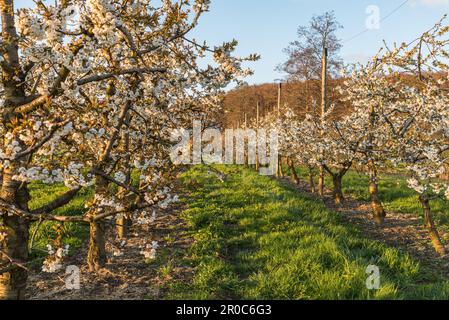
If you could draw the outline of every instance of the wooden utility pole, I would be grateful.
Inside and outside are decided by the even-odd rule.
[[[309,87],[308,79],[306,79],[305,82],[305,99],[306,113],[308,113],[310,109],[309,107],[309,103],[308,99],[309,95],[309,90],[308,85]]]
[[[278,116],[280,116],[281,103],[282,89],[282,83],[279,83],[278,88],[278,95],[277,108]]]
[[[321,104],[321,114],[322,120],[324,123],[324,117],[327,110],[327,86],[328,80],[327,76],[328,62],[328,49],[324,47],[323,51],[322,64],[322,84],[321,91],[322,95]]]
[[[245,162],[245,167],[248,167],[249,165],[249,147],[248,150],[246,151]],[[248,124],[247,119],[248,121],[247,114],[245,111],[244,116],[244,128],[246,131],[248,127],[247,126]],[[248,138],[248,146],[249,146],[250,140],[249,135]]]
[[[327,76],[328,54],[328,49],[324,46],[322,57],[322,74],[321,78],[322,82],[321,87],[321,121],[323,125],[325,121],[325,116],[327,109],[327,82],[328,84]],[[325,179],[325,171],[323,166],[320,166],[319,189],[319,194],[324,197]]]
[[[259,145],[259,126],[260,108],[260,104],[261,103],[257,102],[256,111],[256,141],[257,139],[256,146],[256,171],[259,171],[259,151],[258,153]]]
[[[282,88],[282,83],[279,83],[278,90],[278,100],[277,105],[278,119],[280,119],[281,106]],[[276,173],[276,177],[283,177],[282,167],[281,160],[281,155],[278,155],[278,163]]]
[[[257,102],[256,111],[256,119],[257,129],[259,128],[260,112],[260,104],[261,103]]]

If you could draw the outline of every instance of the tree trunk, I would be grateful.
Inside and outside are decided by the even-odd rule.
[[[284,178],[284,175],[282,165],[282,157],[280,156],[278,156],[278,164],[276,173],[276,177],[280,178]]]
[[[132,183],[131,178],[131,168],[129,165],[131,161],[130,146],[130,135],[128,130],[125,130],[123,134],[123,151],[125,155],[124,160],[126,166],[126,174],[125,185],[129,187]],[[128,237],[129,229],[131,222],[128,220],[132,220],[126,214],[122,214],[117,217],[116,221],[117,235],[119,239],[124,239]],[[125,188],[119,187],[118,198],[122,200],[126,197],[127,190]],[[130,114],[127,114],[125,122],[129,124],[131,120]],[[127,199],[130,201],[131,203],[131,199]]]
[[[425,225],[428,230],[431,241],[434,248],[437,253],[441,256],[446,256],[446,251],[444,245],[442,244],[440,236],[433,220],[430,206],[430,202],[429,198],[425,195],[420,195],[420,201],[423,208]]]
[[[287,161],[291,171],[291,178],[298,186],[300,183],[300,179],[296,171],[295,165],[293,160],[290,158],[288,158]]]
[[[318,185],[318,191],[320,196],[322,197],[324,196],[325,184],[325,171],[324,166],[320,166],[320,171]]]
[[[28,274],[27,270],[18,265],[10,265],[10,259],[23,266],[25,266],[28,259],[28,249],[29,227],[28,222],[16,217],[8,217],[3,219],[3,225],[0,229],[1,230],[7,233],[7,239],[0,245],[1,251],[5,254],[0,254],[0,264],[11,267],[11,270],[0,275],[0,300],[20,300],[24,299],[25,292]]]
[[[117,237],[122,240],[128,238],[130,233],[130,231],[129,231],[132,226],[132,219],[126,214],[122,214],[117,217],[116,221],[116,225]]]
[[[92,273],[98,271],[104,267],[106,263],[106,250],[105,246],[106,242],[105,237],[105,231],[106,226],[103,221],[95,221],[90,223],[90,233],[89,240],[88,257],[87,257],[89,269]],[[100,176],[96,176],[95,194],[107,196],[108,192],[108,181],[104,178]]]
[[[284,178],[285,177],[283,165],[283,160],[284,160],[281,156],[280,161],[280,174],[281,178]]]
[[[376,167],[372,159],[369,163],[369,174],[370,178],[369,187],[369,191],[371,199],[371,205],[372,209],[373,217],[375,221],[378,225],[383,225],[384,221],[386,217],[386,213],[383,207],[379,197],[378,186],[378,176]]]
[[[117,237],[120,239],[126,239],[128,236],[128,228],[129,224],[127,220],[129,220],[124,216],[126,215],[120,215],[116,220],[117,233]]]
[[[104,222],[91,222],[90,225],[90,234],[88,256],[88,264],[90,272],[94,272],[98,271],[104,267],[106,263],[105,237],[105,226]]]
[[[332,175],[333,185],[333,196],[335,204],[338,205],[342,204],[344,201],[344,197],[342,189],[342,180],[343,176],[341,174],[337,173]]]
[[[20,300],[24,299],[28,273],[25,268],[28,258],[29,222],[19,217],[13,215],[9,216],[6,213],[0,221],[0,232],[6,234],[6,238],[0,243],[0,270],[7,267],[6,272],[0,273],[0,300]],[[0,198],[6,202],[11,204],[20,209],[24,210],[28,210],[28,206],[29,196],[26,184],[21,184],[11,179],[13,173],[8,170],[3,177],[3,183],[0,190]]]
[[[309,182],[312,194],[313,193],[317,192],[316,191],[314,178],[315,176],[313,172],[313,169],[311,168],[309,168]]]
[[[13,0],[0,0],[2,49],[2,68],[1,77],[3,102],[0,106],[0,120],[13,136],[17,124],[25,120],[22,115],[15,112],[16,107],[24,103],[26,99],[25,88],[25,75],[19,59],[18,37],[15,25],[15,12]],[[3,210],[4,215],[0,219],[0,231],[6,235],[0,243],[0,299],[24,299],[27,278],[27,271],[25,267],[28,257],[29,222],[12,214],[8,215],[7,210]],[[9,167],[1,172],[0,198],[7,203],[19,209],[28,211],[29,194],[27,184],[12,180],[13,176],[18,173],[18,168],[27,167],[29,159],[22,158],[11,162]],[[16,138],[16,142],[23,151],[26,147],[20,139]],[[10,143],[4,139],[5,144]]]

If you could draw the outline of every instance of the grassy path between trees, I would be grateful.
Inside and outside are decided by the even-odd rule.
[[[394,174],[381,174],[379,178],[379,195],[387,211],[400,213],[422,218],[422,208],[419,202],[417,193],[408,187],[407,179],[404,175]],[[343,179],[343,191],[345,195],[349,195],[356,200],[370,203],[370,196],[368,190],[368,183],[369,179],[367,175],[363,173],[354,171],[349,171]],[[436,199],[431,201],[431,206],[434,218],[439,228],[443,229],[449,233],[449,201],[441,199]],[[298,167],[298,172],[303,182],[309,181],[308,170],[302,167]],[[332,187],[332,181],[326,174],[326,185],[330,190]],[[316,186],[318,183],[316,176]],[[286,171],[289,175],[289,170]]]
[[[188,224],[188,236],[195,238],[194,245],[177,258],[177,264],[195,268],[191,278],[180,280],[172,280],[165,284],[163,297],[170,299],[355,299],[449,299],[449,283],[438,272],[422,265],[405,253],[376,241],[368,239],[361,232],[341,218],[338,213],[329,210],[322,203],[284,183],[268,177],[263,177],[248,169],[233,167],[219,167],[228,176],[224,183],[206,167],[199,165],[182,176],[187,207],[182,215]],[[379,266],[381,275],[381,286],[379,290],[367,290],[365,269],[370,265]]]

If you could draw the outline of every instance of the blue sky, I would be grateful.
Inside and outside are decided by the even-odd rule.
[[[341,40],[349,39],[367,28],[365,22],[368,17],[366,10],[368,6],[375,5],[379,7],[381,17],[385,17],[401,4],[405,0],[212,0],[210,12],[204,15],[198,27],[190,36],[200,40],[205,40],[212,45],[217,45],[226,40],[237,39],[240,45],[237,54],[244,55],[251,53],[257,53],[261,54],[261,60],[250,65],[255,72],[254,76],[248,79],[249,83],[259,83],[270,82],[283,76],[273,69],[286,58],[282,51],[296,36],[296,30],[299,25],[307,24],[312,16],[327,11],[334,10],[338,20],[345,27],[337,34]],[[449,11],[449,0],[409,0],[409,2],[380,24],[380,30],[371,30],[356,38],[344,44],[341,54],[346,62],[365,61],[382,47],[384,39],[389,43],[413,40],[420,34],[429,28]],[[31,0],[19,0],[16,6],[30,5]]]

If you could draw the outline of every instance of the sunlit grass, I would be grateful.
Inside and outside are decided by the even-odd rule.
[[[184,199],[189,207],[183,214],[190,226],[190,234],[195,240],[195,244],[185,255],[183,259],[195,267],[195,275],[190,283],[172,282],[167,287],[167,298],[182,299],[338,299],[368,299],[449,298],[449,283],[430,271],[425,269],[406,254],[375,241],[367,239],[353,227],[341,221],[338,214],[329,210],[320,202],[293,189],[287,185],[266,177],[262,177],[251,171],[232,167],[219,168],[227,172],[238,170],[237,174],[230,174],[226,182],[222,183],[204,167],[195,167],[183,176],[183,182],[188,193]],[[381,290],[371,291],[366,288],[366,267],[372,264],[379,266],[381,271]]]
[[[422,218],[422,208],[419,202],[418,196],[416,192],[408,187],[407,178],[403,175],[381,174],[379,184],[379,195],[387,211],[409,214]],[[366,174],[351,171],[343,178],[343,192],[350,195],[357,200],[369,202],[370,198],[368,191],[368,186],[369,180]],[[449,201],[441,199],[436,199],[431,201],[431,207],[436,221],[438,225],[449,229]],[[308,181],[308,171],[302,168],[297,169],[304,181]],[[328,176],[326,179],[326,185],[331,189],[332,183]]]
[[[64,245],[69,244],[71,249],[71,254],[81,247],[83,242],[88,237],[88,226],[77,223],[62,223],[49,221],[45,221],[41,223],[35,222],[31,227],[30,234],[35,235],[33,244],[32,259],[39,266],[43,256],[45,256],[47,251],[46,246],[54,241],[59,233],[60,233]],[[35,209],[49,203],[68,190],[63,185],[59,184],[48,185],[40,183],[32,183],[30,186],[30,192],[31,196],[30,209]],[[54,214],[67,216],[82,215],[85,211],[85,204],[92,196],[92,190],[88,189],[82,189],[70,203],[52,213]]]

